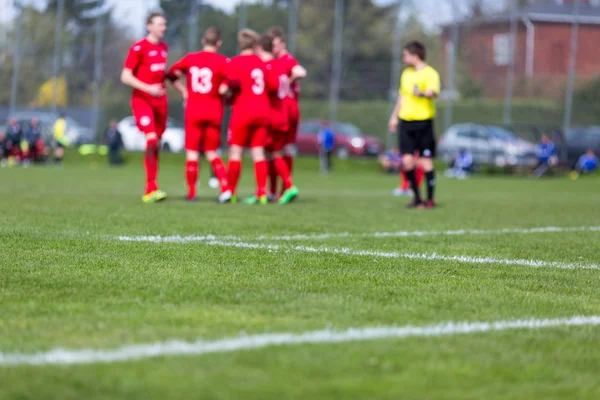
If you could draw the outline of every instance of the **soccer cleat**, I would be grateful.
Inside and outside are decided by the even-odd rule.
[[[195,202],[197,201],[197,197],[194,195],[188,195],[185,197],[185,201],[190,202]]]
[[[217,199],[217,203],[222,204],[228,203],[231,202],[234,196],[233,196],[231,191],[225,191],[219,195]]]
[[[232,195],[230,201],[231,204],[236,204],[238,201],[237,195],[233,194]]]
[[[149,204],[159,202],[166,199],[167,195],[166,193],[159,189],[147,194],[142,197],[142,201],[147,204]]]
[[[432,209],[436,208],[436,203],[432,200],[428,200],[428,201],[424,203],[424,208],[428,209]]]
[[[285,191],[279,200],[278,204],[288,204],[294,201],[297,197],[299,193],[299,189],[295,186],[291,187]]]
[[[424,208],[424,204],[421,202],[413,201],[409,203],[406,206],[407,209],[414,209],[418,208],[420,209]]]
[[[252,196],[243,200],[243,203],[246,204],[250,205],[259,204],[264,205],[268,204],[268,199],[266,195],[264,195],[259,197],[257,196]]]

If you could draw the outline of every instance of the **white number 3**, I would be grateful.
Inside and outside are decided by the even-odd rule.
[[[192,80],[191,85],[194,92],[202,94],[206,94],[210,93],[213,87],[212,83],[213,73],[209,68],[203,68],[193,67],[189,69],[192,76]]]
[[[254,81],[254,85],[252,86],[252,90],[255,95],[259,95],[263,94],[265,89],[264,74],[262,70],[258,69],[253,69],[251,72],[251,77]]]

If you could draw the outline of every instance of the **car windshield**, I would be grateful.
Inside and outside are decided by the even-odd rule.
[[[503,128],[496,126],[488,126],[489,131],[492,138],[506,141],[512,141],[516,140],[516,136],[511,132]]]
[[[333,126],[335,132],[343,134],[344,136],[353,137],[361,136],[362,134],[361,130],[357,127],[351,124],[342,123],[338,123]]]
[[[567,136],[569,141],[574,141],[583,145],[590,146],[594,147],[600,145],[600,126],[590,126],[592,127],[580,128],[575,128],[570,131]]]

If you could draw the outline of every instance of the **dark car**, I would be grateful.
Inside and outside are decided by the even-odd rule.
[[[347,158],[353,156],[377,156],[383,149],[383,144],[379,139],[365,134],[356,126],[348,123],[336,123],[331,125],[335,136],[335,144],[334,151],[338,158]],[[327,121],[307,121],[301,123],[299,127],[296,147],[299,154],[316,155],[319,153],[318,135],[322,125]]]
[[[585,127],[575,127],[568,131],[566,136],[567,150],[567,165],[570,167],[574,167],[581,156],[590,148],[594,151],[596,155],[600,155],[600,126],[589,126]],[[560,149],[558,149],[559,154],[560,156]]]

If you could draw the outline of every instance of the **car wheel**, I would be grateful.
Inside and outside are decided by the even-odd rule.
[[[346,147],[342,146],[341,146],[337,148],[336,154],[339,159],[348,159],[350,155],[349,151]]]

